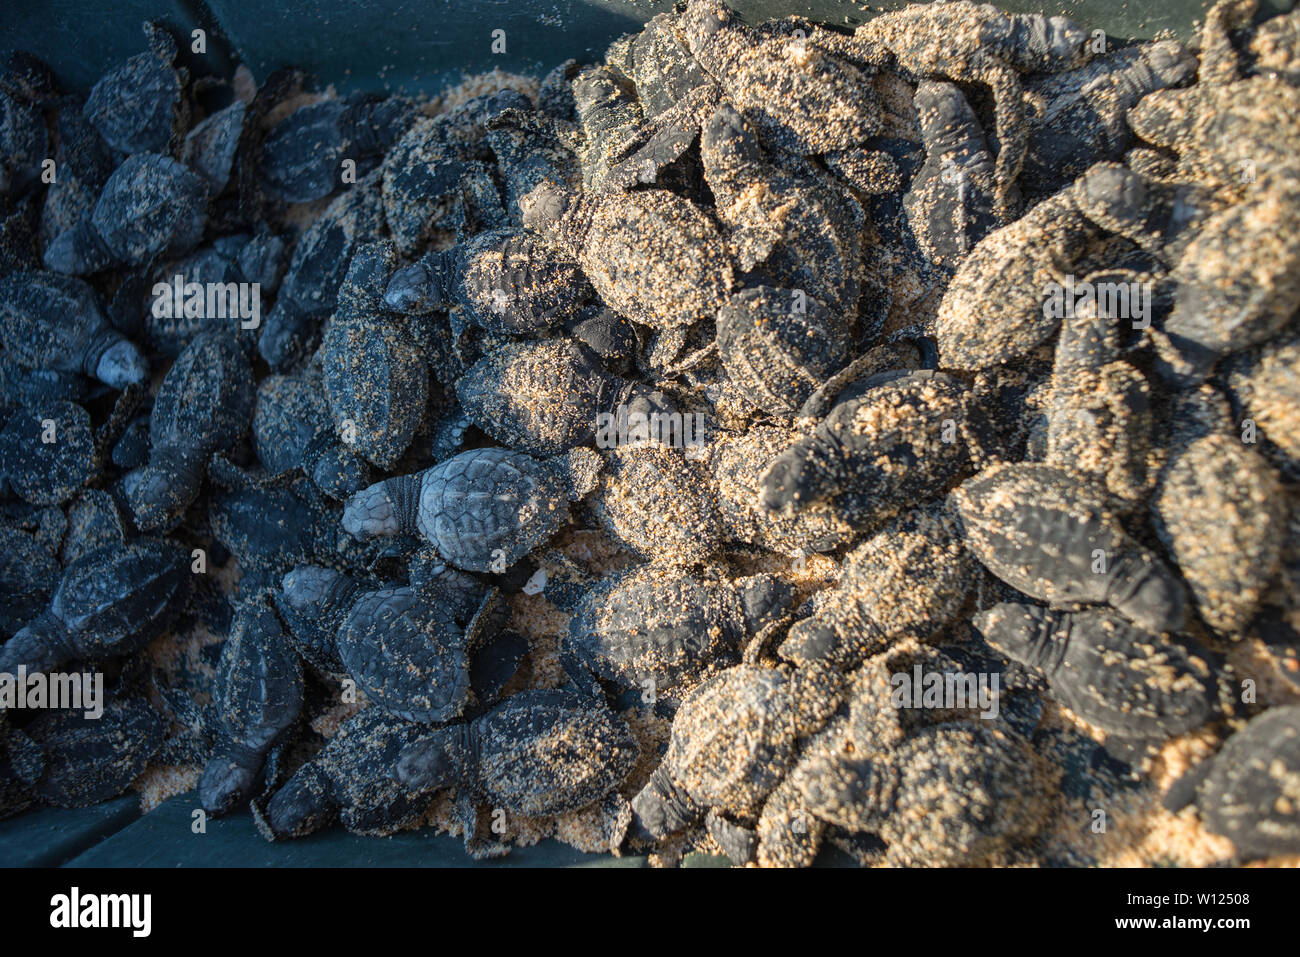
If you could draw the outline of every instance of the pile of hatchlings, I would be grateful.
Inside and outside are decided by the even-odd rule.
[[[690,0],[614,43],[600,65],[564,64],[539,81],[499,74],[438,100],[312,92],[299,71],[194,79],[167,30],[146,23],[147,49],[104,75],[86,96],[65,92],[35,55],[15,53],[0,81],[0,236],[2,673],[103,675],[105,709],[0,711],[0,813],[100,802],[163,775],[209,816],[247,810],[270,841],[337,826],[372,837],[431,826],[463,837],[468,854],[486,858],[544,837],[669,863],[697,850],[764,865],[808,865],[830,846],[864,865],[1096,864],[1087,844],[1136,804],[1206,840],[1222,862],[1300,855],[1300,12],[1259,20],[1253,0],[1222,0],[1192,41],[1123,42],[1059,16],[1015,15],[963,0],[908,6],[847,32],[792,18],[751,26],[717,0]],[[251,288],[252,311],[158,308],[174,280]],[[948,689],[995,681],[993,706],[939,696],[900,700],[900,681],[938,673]]]

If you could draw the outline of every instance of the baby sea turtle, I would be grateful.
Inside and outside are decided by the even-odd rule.
[[[44,260],[45,268],[70,275],[88,275],[116,265],[143,265],[160,256],[179,257],[194,249],[202,239],[206,222],[208,195],[206,182],[183,164],[167,156],[151,153],[137,153],[127,158],[108,179],[90,217],[55,237],[45,249]]]
[[[304,481],[289,486],[267,487],[251,486],[217,490],[210,498],[207,524],[215,539],[233,554],[243,571],[279,575],[297,564],[318,558],[340,561],[345,557],[339,554],[338,509],[331,509]]]
[[[997,187],[994,157],[988,146],[983,130],[960,88],[950,83],[922,79],[917,88],[914,101],[925,149],[925,160],[902,200],[909,224],[921,250],[936,264],[954,270],[980,239],[999,223],[995,210]]]
[[[414,104],[406,98],[394,96],[383,97],[359,93],[344,99],[330,98],[299,107],[272,128],[263,142],[260,170],[268,192],[290,203],[305,203],[327,196],[343,183],[343,162],[351,160],[353,176],[364,176],[372,169],[409,126],[415,115]]]
[[[310,369],[293,376],[272,374],[259,383],[251,427],[253,447],[264,468],[274,476],[299,468],[325,495],[342,500],[369,484],[371,471],[365,461],[339,439],[334,428],[319,371]]]
[[[863,73],[854,66],[810,44],[788,38],[766,36],[748,28],[734,11],[718,0],[692,0],[681,15],[680,27],[692,55],[725,92],[728,100],[755,125],[766,142],[785,150],[802,154],[815,154],[858,146],[880,128],[880,107],[874,90]]]
[[[254,804],[255,822],[265,838],[272,840],[305,836],[339,819],[350,833],[384,837],[415,823],[427,810],[432,796],[426,790],[409,787],[389,777],[404,747],[417,741],[425,731],[424,727],[401,720],[376,707],[368,707],[347,720],[316,756],[304,763],[261,809]]]
[[[206,332],[192,340],[168,371],[155,398],[150,427],[150,465],[132,475],[127,494],[138,525],[144,529],[158,528],[175,518],[195,500],[212,454],[231,447],[247,430],[253,409],[254,395],[253,375],[248,359],[230,336]]]
[[[34,794],[50,805],[73,808],[88,807],[120,794],[143,772],[151,757],[163,742],[166,729],[164,721],[143,698],[121,698],[105,704],[102,715],[92,718],[79,711],[57,710],[45,711],[10,737],[11,749],[18,734],[25,738],[24,749],[39,752],[40,775],[32,783]],[[24,756],[30,765],[33,757]]]
[[[67,567],[46,609],[0,648],[0,672],[15,674],[17,668],[25,666],[29,672],[46,672],[71,659],[98,659],[124,656],[139,650],[163,632],[184,605],[190,590],[189,556],[180,546],[152,539],[137,539],[125,547],[113,544],[89,552]]]
[[[244,601],[223,644],[216,679],[214,700],[221,717],[215,750],[205,767],[198,786],[200,804],[211,814],[225,814],[250,795],[266,754],[280,734],[296,722],[303,702],[303,680],[299,660],[286,638],[273,608],[263,595]]]
[[[1072,182],[1098,160],[1121,160],[1133,137],[1126,114],[1146,95],[1160,89],[1182,86],[1195,75],[1197,59],[1177,41],[1165,40],[1128,46],[1103,55],[1076,69],[1032,78],[1025,85],[1029,129],[1027,150],[1019,181],[1024,189],[1040,194],[1053,193]]]
[[[116,389],[145,384],[148,378],[148,366],[136,347],[109,325],[92,288],[81,280],[49,272],[17,272],[0,280],[0,335],[5,357],[27,368],[86,374]]]
[[[0,434],[0,472],[20,497],[33,504],[53,505],[65,503],[96,474],[95,441],[89,414],[79,405],[69,402],[46,402],[14,412]]]
[[[456,308],[462,322],[499,335],[525,335],[541,333],[555,326],[579,306],[588,292],[577,263],[562,257],[537,238],[516,227],[486,231],[448,250],[431,252],[416,263],[398,270],[388,283],[383,300],[390,309],[417,314],[439,309]]]
[[[115,150],[124,154],[148,153],[167,154],[188,125],[188,110],[184,96],[187,74],[172,67],[177,54],[174,40],[161,26],[147,21],[143,27],[150,51],[134,55],[103,75],[91,90],[82,111],[106,142]]]
[[[457,788],[463,807],[473,801],[526,818],[544,817],[582,809],[607,799],[627,777],[639,757],[639,747],[628,726],[605,708],[569,691],[537,690],[517,693],[469,723],[427,732],[404,748],[391,774],[405,786],[423,791],[448,787]],[[467,847],[474,853],[475,828],[471,810],[465,825]],[[615,828],[608,844],[615,849],[622,841],[622,828]]]
[[[603,416],[662,416],[666,422],[672,413],[662,394],[605,372],[588,349],[571,339],[558,338],[541,341],[506,344],[495,349],[467,370],[455,385],[465,416],[485,433],[515,449],[541,456],[559,454],[597,438]]]
[[[1210,763],[1205,777],[1199,786],[1196,804],[1208,830],[1229,838],[1242,858],[1260,858],[1300,852],[1300,821],[1297,817],[1300,800],[1296,771],[1300,764],[1300,706],[1275,707],[1254,718],[1245,728],[1232,736]]]
[[[703,211],[688,200],[662,189],[649,189],[626,194],[580,195],[544,183],[522,200],[524,226],[536,230],[575,258],[605,303],[629,319],[664,331],[713,315],[733,286],[734,278],[724,238]]]
[[[566,455],[545,460],[501,448],[482,448],[465,451],[423,472],[391,478],[357,493],[347,503],[342,517],[343,529],[359,540],[400,534],[417,535],[434,545],[445,560],[463,570],[501,573],[537,546],[550,538],[568,516],[567,501],[581,499],[593,486],[601,462],[593,450],[577,449]]]
[[[426,358],[395,317],[387,312],[382,297],[383,285],[396,266],[396,250],[390,241],[382,241],[358,247],[338,294],[338,308],[320,348],[325,392],[337,432],[349,450],[382,468],[392,468],[410,443],[427,409],[429,378]]]
[[[798,741],[819,731],[838,706],[840,678],[832,671],[815,666],[797,670],[740,664],[704,682],[685,699],[673,719],[671,740],[663,761],[633,801],[634,826],[640,835],[658,841],[695,823],[710,809],[734,817],[752,816],[797,760]]]
[[[366,582],[360,577],[349,572],[311,565],[298,565],[284,576],[280,589],[274,596],[276,607],[289,627],[289,637],[303,658],[320,672],[343,673],[346,669],[338,653],[336,638],[340,625],[356,600],[366,592]]]
[[[1053,695],[1082,718],[1108,733],[1122,737],[1160,740],[1201,727],[1211,718],[1213,707],[1212,676],[1208,662],[1171,639],[1142,630],[1109,609],[1057,611],[1022,603],[1005,602],[976,615],[971,626],[992,648],[1014,661],[1041,671],[1048,678]]]
[[[357,248],[364,243],[380,238],[384,228],[384,216],[379,194],[377,174],[372,174],[330,203],[298,240],[271,313],[265,319],[258,344],[259,351],[273,370],[283,371],[305,357],[323,322],[335,309],[339,292]]]
[[[927,640],[955,618],[975,583],[977,567],[964,548],[959,531],[939,507],[910,510],[847,555],[836,592],[821,603],[813,616],[796,623],[779,649],[780,656],[799,665],[817,661],[847,670],[857,666],[863,659],[906,637]]]
[[[847,521],[854,524],[875,521],[901,506],[940,495],[971,464],[971,455],[982,447],[974,438],[978,425],[967,388],[956,378],[930,371],[881,373],[862,382],[863,394],[840,401],[812,432],[776,458],[763,479],[762,502],[773,512],[796,513],[812,503],[827,502]]]
[[[994,575],[1031,597],[1057,605],[1076,602],[1110,604],[1136,624],[1156,633],[1180,631],[1185,621],[1186,605],[1183,589],[1174,572],[1126,533],[1121,518],[1106,503],[1102,495],[1074,475],[1043,464],[1021,463],[996,465],[970,479],[951,493],[950,499],[964,526],[966,546]]]
[[[1015,205],[1012,187],[1024,161],[1029,129],[1024,110],[1021,73],[1049,73],[1080,66],[1090,55],[1086,30],[1066,17],[1003,13],[990,4],[978,4],[969,0],[953,0],[940,4],[910,4],[901,10],[885,13],[856,28],[852,44],[854,54],[875,67],[894,65],[915,76],[988,84],[994,95],[996,132],[999,148],[996,160],[996,210],[1004,222],[1009,222]]]
[[[720,576],[718,568],[702,577],[685,569],[652,565],[634,568],[602,579],[584,593],[570,621],[562,647],[603,679],[658,696],[676,695],[693,685],[716,662],[737,658],[744,641],[783,613],[791,598],[791,588],[767,573],[732,581]]]

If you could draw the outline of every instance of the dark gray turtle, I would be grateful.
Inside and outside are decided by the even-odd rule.
[[[214,537],[233,554],[243,570],[277,576],[297,564],[314,559],[341,561],[343,556],[339,555],[338,510],[332,509],[304,483],[286,487],[238,487],[213,493],[209,505],[208,524]]]
[[[716,496],[703,465],[687,457],[681,449],[653,443],[624,445],[607,451],[605,469],[592,500],[593,511],[614,540],[646,561],[688,564],[705,561],[719,549],[724,539]]]
[[[388,285],[383,299],[389,308],[416,314],[451,308],[456,310],[461,322],[501,335],[525,335],[542,333],[557,325],[580,305],[589,292],[577,263],[557,255],[553,249],[517,227],[482,232],[466,242],[446,250],[432,252],[414,264],[396,271]]]
[[[12,635],[44,609],[51,593],[59,581],[61,570],[55,556],[29,533],[5,523],[0,525],[0,635]]]
[[[38,750],[44,760],[40,775],[32,784],[33,792],[46,803],[69,808],[88,807],[120,794],[144,771],[151,757],[163,742],[166,728],[164,722],[144,698],[126,698],[109,702],[98,717],[92,718],[79,711],[62,710],[42,712],[20,732],[28,739],[26,747]]]
[[[720,233],[703,211],[689,201],[660,188],[602,196],[579,196],[549,184],[542,184],[523,200],[524,226],[536,230],[575,258],[605,303],[629,319],[665,331],[715,314],[735,282],[728,251]]]
[[[680,17],[680,29],[694,58],[723,89],[728,100],[756,126],[761,136],[770,144],[795,153],[813,154],[856,147],[878,130],[881,118],[880,104],[866,76],[853,65],[813,45],[790,38],[759,34],[746,26],[736,13],[718,0],[691,0]]]
[[[464,816],[467,849],[476,856],[490,852],[476,842],[476,819],[471,804],[481,804],[526,818],[545,817],[579,810],[601,802],[622,806],[622,812],[614,811],[609,844],[612,850],[621,844],[626,821],[626,802],[612,794],[634,769],[640,749],[628,726],[607,709],[569,691],[537,690],[516,694],[471,722],[423,733],[419,739],[404,748],[391,775],[404,786],[424,791],[448,787],[456,788]]]
[[[404,747],[419,740],[428,731],[423,727],[397,718],[377,707],[368,707],[346,721],[318,754],[301,766],[261,809],[254,804],[255,821],[263,836],[270,840],[305,836],[338,820],[352,833],[384,837],[417,823],[426,812],[432,797],[430,791],[405,785],[390,777]]]
[[[829,307],[797,289],[780,289],[763,285],[736,292],[718,312],[716,323],[719,354],[730,381],[755,406],[774,415],[793,415],[819,385],[848,362],[849,328],[842,308]]]
[[[1255,615],[1277,573],[1286,536],[1287,504],[1279,477],[1264,457],[1242,441],[1227,415],[1226,402],[1204,386],[1201,394],[1193,392],[1173,410],[1174,432],[1169,458],[1160,474],[1151,509],[1155,530],[1179,569],[1203,620],[1224,637],[1237,637]],[[1189,428],[1205,398],[1222,409],[1220,415],[1227,428]]]
[[[953,84],[925,79],[918,84],[914,102],[925,147],[925,160],[902,201],[914,236],[922,251],[936,264],[954,270],[979,240],[1000,222],[995,211],[997,186],[994,157],[985,139],[984,132],[960,88]]]
[[[150,153],[137,153],[127,158],[107,181],[90,218],[56,236],[45,248],[44,265],[55,272],[77,275],[92,274],[116,265],[143,265],[159,256],[182,256],[197,246],[204,234],[208,198],[207,185],[201,177],[171,157]]]
[[[1178,632],[1186,616],[1186,597],[1175,573],[1126,533],[1121,517],[1106,505],[1104,496],[1072,474],[1043,464],[1024,463],[993,466],[952,491],[949,500],[962,519],[966,546],[995,576],[1031,597],[1057,605],[1069,603],[1109,603],[1135,623],[1154,632]]]
[[[34,504],[52,505],[65,503],[95,475],[95,441],[89,414],[79,405],[69,402],[51,402],[28,407],[15,413],[0,433],[0,472],[21,498]]]
[[[815,855],[824,821],[850,832],[876,832],[888,845],[887,861],[897,866],[966,866],[981,863],[1014,842],[1033,836],[1044,824],[1049,810],[1050,778],[1041,760],[1024,740],[1001,729],[966,725],[940,725],[923,729],[885,753],[838,727],[829,728],[816,738],[766,804],[758,822],[758,861],[765,866],[808,866]]]
[[[188,75],[172,66],[177,53],[174,40],[161,26],[147,21],[142,25],[149,47],[149,52],[137,54],[103,75],[91,90],[84,107],[84,113],[103,138],[113,149],[125,154],[148,153],[168,153],[188,124],[188,109],[184,94]]]
[[[284,576],[280,591],[275,594],[276,607],[288,625],[290,638],[303,658],[321,672],[342,673],[347,670],[338,653],[336,638],[340,625],[357,599],[366,592],[366,582],[356,575],[320,566],[298,565]]]
[[[434,545],[447,562],[463,570],[502,573],[538,545],[549,539],[568,517],[567,501],[580,499],[594,487],[600,462],[596,452],[579,448],[565,456],[543,459],[499,448],[483,448],[466,451],[422,472],[389,479],[355,494],[345,505],[342,522],[344,530],[359,540],[400,534],[417,535]]]
[[[288,246],[281,237],[266,232],[258,235],[240,234],[221,237],[181,259],[164,264],[156,270],[144,313],[144,324],[150,344],[165,355],[176,356],[200,331],[211,330],[237,337],[246,350],[251,352],[265,311],[264,304],[277,289],[288,258]],[[204,297],[202,308],[186,308],[195,292]],[[208,297],[209,284],[220,284],[219,292]],[[258,298],[254,302],[252,284],[257,284]],[[198,287],[185,291],[193,283]],[[177,276],[180,290],[177,294]]]
[[[586,347],[570,339],[558,338],[536,342],[513,343],[498,347],[474,364],[456,382],[456,392],[467,418],[487,434],[510,447],[539,456],[559,454],[599,437],[602,417],[658,416],[667,421],[672,414],[666,398],[640,384],[606,373]]]
[[[1261,858],[1300,852],[1300,788],[1297,784],[1300,761],[1300,706],[1276,707],[1254,718],[1245,728],[1232,736],[1211,762],[1198,790],[1196,804],[1208,830],[1229,838],[1242,858]]]
[[[336,643],[340,661],[372,702],[398,717],[423,724],[442,723],[460,716],[470,700],[469,658],[466,633],[435,604],[425,600],[410,587],[370,591],[355,597],[337,632]]]
[[[393,96],[381,97],[359,92],[345,99],[330,98],[299,107],[271,128],[263,143],[260,170],[267,192],[290,203],[305,203],[327,196],[343,184],[343,162],[353,161],[352,173],[358,177],[368,174],[402,135],[415,117],[415,106],[408,98]]]
[[[1014,661],[1039,670],[1048,678],[1053,695],[1085,720],[1118,737],[1160,740],[1196,729],[1211,719],[1213,711],[1212,672],[1209,662],[1173,640],[1146,632],[1110,610],[1055,611],[1023,603],[1006,602],[978,614],[972,621],[973,628],[992,648]]]
[[[829,670],[814,666],[798,670],[770,668],[744,664],[729,669],[698,686],[684,701],[673,719],[671,740],[662,762],[632,802],[634,825],[640,835],[658,841],[699,821],[709,809],[736,819],[754,815],[795,763],[800,740],[816,733],[834,713],[839,703],[841,678]]]
[[[384,305],[383,289],[397,262],[393,243],[384,241],[358,247],[339,293],[338,308],[320,348],[324,386],[335,427],[346,448],[381,468],[391,469],[410,444],[426,411],[429,391],[429,373],[425,355]]]
[[[854,537],[856,530],[825,503],[811,505],[790,516],[774,513],[764,507],[761,501],[762,478],[774,461],[802,436],[798,431],[777,426],[753,425],[745,433],[719,432],[709,444],[709,468],[712,475],[723,533],[728,540],[742,542],[797,558],[816,552],[830,551]]]
[[[59,553],[60,560],[67,566],[88,552],[109,545],[125,546],[128,539],[128,531],[125,519],[116,501],[110,493],[97,489],[83,489],[67,508],[68,529]]]
[[[376,172],[330,203],[298,240],[271,313],[266,317],[258,344],[259,351],[273,369],[281,371],[297,363],[307,355],[323,322],[335,310],[340,287],[346,276],[355,251],[362,244],[380,238],[384,229],[384,216],[379,194],[379,180]]]
[[[1028,132],[1020,73],[1054,72],[1079,66],[1090,57],[1086,30],[1066,17],[1003,13],[990,4],[981,5],[969,0],[954,0],[939,5],[915,4],[877,16],[856,29],[851,45],[854,55],[874,66],[894,65],[910,75],[987,84],[994,95],[996,134],[999,146],[995,170],[997,213],[1007,223],[1016,209],[1013,186],[1026,154]]]
[[[126,546],[110,545],[91,551],[69,565],[52,596],[49,606],[0,648],[0,671],[12,674],[22,665],[30,672],[47,671],[72,658],[97,659],[131,655],[162,633],[186,602],[190,588],[189,556],[181,547],[157,540],[139,539]]]
[[[940,372],[921,371],[884,373],[863,381],[863,394],[856,398],[842,398],[814,431],[777,457],[763,478],[762,503],[773,512],[796,513],[811,504],[826,502],[845,520],[853,524],[875,521],[900,507],[942,494],[971,464],[972,455],[981,451],[979,414],[972,408],[971,393],[957,380]]]
[[[814,615],[795,624],[778,650],[782,657],[800,666],[817,661],[846,670],[856,667],[863,659],[906,637],[927,640],[955,619],[977,579],[977,566],[962,544],[959,531],[939,507],[910,510],[846,556],[837,590],[819,605]]]
[[[247,431],[253,408],[254,390],[252,371],[247,359],[232,337],[206,332],[192,340],[169,369],[156,395],[151,418],[150,465],[132,475],[127,494],[138,525],[144,529],[156,528],[174,519],[196,499],[211,456],[232,446]]]
[[[237,155],[243,136],[243,127],[249,111],[248,104],[238,98],[228,106],[212,114],[193,127],[186,135],[181,154],[182,161],[206,180],[210,194],[215,197],[224,192],[236,170]]]
[[[746,640],[784,612],[792,595],[789,585],[767,574],[732,580],[722,577],[719,569],[710,569],[703,577],[681,568],[642,566],[604,578],[586,591],[574,611],[561,646],[599,677],[659,697],[678,697],[721,663],[736,660]]]
[[[576,146],[582,175],[582,188],[588,191],[600,191],[617,184],[610,182],[611,172],[637,149],[643,136],[644,114],[630,80],[611,66],[597,65],[583,70],[572,82],[572,93],[577,119],[582,135]],[[635,178],[641,170],[632,170]]]
[[[250,795],[266,754],[278,737],[297,720],[303,703],[303,680],[299,660],[284,635],[280,622],[265,595],[245,601],[237,612],[229,635],[223,643],[213,697],[221,718],[214,753],[207,762],[198,786],[200,804],[211,814],[223,814],[233,809]]]
[[[325,494],[341,501],[370,483],[370,470],[366,462],[337,437],[319,372],[310,368],[294,376],[273,374],[262,380],[259,386],[251,426],[254,450],[265,469],[273,475],[299,469]]]
[[[24,367],[71,373],[83,373],[117,389],[144,384],[148,378],[148,367],[137,348],[109,325],[92,288],[81,280],[48,272],[18,272],[0,280],[0,340],[3,344],[5,357]]]
[[[1126,47],[1101,56],[1076,69],[1029,79],[1025,84],[1026,106],[1029,124],[1028,145],[1019,181],[1024,189],[1041,194],[1055,192],[1085,172],[1088,167],[1099,160],[1120,160],[1132,142],[1132,132],[1125,117],[1144,96],[1157,90],[1182,85],[1195,76],[1197,59],[1177,41],[1165,40]]]
[[[486,140],[497,163],[496,170],[504,184],[504,211],[508,220],[515,224],[521,223],[520,200],[544,181],[571,188],[579,187],[582,181],[579,160],[569,145],[570,137],[566,135],[566,122],[543,110],[534,111],[528,102],[519,96],[520,104],[502,111],[487,121]],[[479,219],[486,221],[487,217],[480,214]]]

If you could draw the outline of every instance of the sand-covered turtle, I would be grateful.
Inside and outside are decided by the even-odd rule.
[[[426,411],[429,391],[429,376],[426,357],[395,316],[386,309],[383,298],[384,285],[396,266],[396,250],[391,242],[381,241],[357,247],[338,295],[338,307],[320,348],[324,387],[336,431],[347,449],[382,468],[391,468],[408,447]]]
[[[581,304],[588,291],[577,263],[556,254],[554,249],[517,227],[485,231],[447,250],[431,252],[416,263],[398,270],[389,282],[383,298],[389,309],[419,314],[434,310],[455,309],[461,322],[498,334],[524,335],[541,333],[557,325]]]
[[[1133,622],[1154,632],[1178,632],[1186,618],[1186,596],[1177,575],[1129,534],[1120,515],[1106,503],[1105,496],[1069,472],[1050,466],[1032,463],[994,465],[960,485],[948,498],[963,523],[966,546],[994,575],[1033,598],[1057,605],[1071,603],[1109,603]]]
[[[635,415],[667,421],[673,413],[665,397],[636,382],[607,373],[588,348],[570,338],[504,344],[490,352],[467,370],[456,382],[456,392],[466,417],[483,432],[514,449],[542,456],[558,454],[600,438],[602,421],[626,420]]]
[[[1136,626],[1114,611],[1099,608],[1074,611],[1056,611],[1025,603],[1005,602],[977,614],[972,623],[974,630],[996,651],[1019,663],[1041,671],[1048,678],[1052,694],[1082,718],[1107,732],[1124,738],[1163,739],[1198,728],[1212,718],[1214,697],[1210,663],[1172,638],[1154,634]]]
[[[927,640],[955,618],[976,581],[977,566],[963,546],[960,532],[940,508],[934,506],[910,510],[845,556],[836,592],[820,604],[814,615],[795,624],[779,648],[781,657],[800,665],[815,661],[850,670],[867,657],[906,637]]]
[[[465,451],[425,471],[384,480],[354,495],[345,506],[342,521],[344,530],[359,540],[400,534],[417,535],[435,546],[444,560],[463,570],[501,573],[555,533],[568,516],[568,502],[583,497],[592,488],[601,462],[593,450],[577,449],[565,456],[543,459],[500,448],[482,448]]]
[[[406,787],[426,790],[455,787],[466,815],[465,834],[470,853],[477,851],[471,801],[529,819],[565,813],[606,801],[631,772],[639,756],[639,747],[628,726],[605,707],[572,692],[536,689],[512,695],[496,707],[468,723],[427,731],[402,750],[391,775]],[[621,843],[623,827],[614,826],[608,840],[612,850]]]
[[[658,841],[695,823],[711,810],[733,817],[752,816],[797,760],[800,740],[818,732],[839,705],[841,678],[829,669],[814,666],[797,670],[740,664],[701,684],[684,700],[673,720],[671,741],[662,762],[632,802],[635,829],[640,835]]]
[[[150,50],[133,56],[103,75],[91,90],[82,109],[86,117],[110,146],[122,154],[150,153],[167,154],[188,125],[188,112],[185,96],[187,72],[173,67],[177,52],[174,40],[160,25],[147,21],[142,25]]]
[[[275,125],[263,140],[260,170],[267,192],[291,203],[305,203],[327,196],[343,184],[344,161],[352,161],[351,173],[355,176],[366,176],[405,131],[415,116],[415,105],[407,98],[395,96],[381,97],[359,92],[344,99],[328,98],[299,107]]]
[[[719,664],[737,660],[745,641],[783,613],[791,597],[790,586],[767,573],[730,580],[714,568],[702,576],[680,567],[646,565],[605,577],[586,590],[575,608],[561,646],[602,679],[650,693],[674,698]]]
[[[48,402],[24,408],[14,413],[0,432],[0,472],[20,498],[37,505],[52,505],[66,502],[95,476],[95,439],[89,414],[79,405],[69,402]]]
[[[650,189],[624,194],[578,194],[544,183],[522,201],[524,226],[536,231],[575,258],[605,303],[631,320],[666,331],[713,315],[733,286],[734,277],[725,240],[708,216],[690,201],[664,189]]]
[[[302,707],[303,681],[299,660],[284,634],[284,629],[266,596],[257,596],[244,602],[237,612],[229,635],[223,644],[216,677],[214,701],[221,718],[214,753],[208,761],[199,782],[199,802],[209,813],[221,814],[231,810],[250,795],[266,754],[279,736],[296,721]]]
[[[14,273],[0,280],[0,337],[5,357],[26,368],[85,374],[117,389],[144,384],[148,377],[148,366],[137,348],[109,324],[92,287],[80,279],[43,271]]]
[[[249,105],[239,98],[227,106],[213,113],[197,124],[187,133],[181,151],[181,160],[201,176],[208,185],[210,196],[219,197],[237,174],[240,146],[245,143],[244,124],[250,114]]]
[[[204,333],[190,342],[167,372],[155,398],[151,419],[149,465],[133,475],[127,494],[138,525],[145,529],[158,528],[176,517],[195,500],[212,454],[227,449],[247,432],[254,401],[254,382],[249,361],[232,337],[216,333]]]
[[[138,651],[163,632],[185,604],[191,587],[189,554],[180,547],[160,540],[138,539],[125,546],[109,545],[88,553],[68,566],[52,595],[49,606],[0,648],[0,672],[15,674],[18,667],[25,666],[29,673],[48,671],[69,660],[120,657]]]
[[[71,275],[89,275],[117,265],[141,266],[160,256],[180,257],[195,248],[203,237],[207,214],[208,188],[204,180],[186,166],[168,156],[152,153],[135,153],[122,162],[106,182],[90,217],[56,236],[46,247],[43,260],[47,269]]]
[[[165,722],[144,698],[132,697],[110,700],[96,718],[77,710],[51,710],[40,713],[34,720],[9,735],[10,752],[21,751],[24,766],[39,769],[38,775],[29,783],[35,795],[47,804],[72,808],[89,807],[122,793],[142,772],[165,738]]]

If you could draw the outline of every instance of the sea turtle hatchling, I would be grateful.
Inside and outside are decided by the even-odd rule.
[[[627,822],[626,802],[614,794],[637,762],[640,749],[628,726],[608,709],[570,691],[536,690],[517,693],[473,721],[425,731],[403,750],[390,773],[406,787],[423,791],[448,787],[456,788],[464,816],[467,848],[473,854],[492,853],[476,841],[476,823],[471,804],[480,803],[527,819],[567,813],[601,803],[612,805],[607,837],[611,851],[621,845]]]
[[[554,534],[568,517],[567,501],[580,499],[593,488],[601,461],[594,450],[576,449],[566,455],[544,460],[502,448],[481,448],[465,451],[422,472],[390,478],[357,493],[346,503],[342,519],[343,529],[359,541],[400,534],[417,535],[435,546],[444,560],[463,570],[501,573]]]
[[[126,159],[107,180],[90,217],[59,234],[46,246],[43,261],[47,269],[71,275],[88,275],[118,265],[136,266],[145,264],[159,256],[180,257],[195,248],[202,239],[207,218],[208,188],[204,180],[183,164],[167,156],[151,153],[136,153]]]
[[[113,544],[89,552],[67,567],[46,608],[0,648],[0,672],[15,674],[18,667],[25,667],[29,673],[45,672],[70,659],[98,659],[124,656],[139,650],[164,631],[188,599],[190,588],[189,556],[180,546],[152,539],[138,539],[124,547]]]
[[[526,335],[542,333],[554,327],[576,309],[587,295],[587,287],[576,262],[562,257],[536,237],[515,227],[485,231],[447,250],[431,252],[417,262],[394,273],[383,296],[386,306],[396,311],[419,314],[451,307],[458,311],[460,321],[498,335]]]
[[[128,498],[138,525],[143,529],[159,528],[182,513],[196,498],[212,454],[229,447],[246,433],[252,413],[254,398],[253,374],[248,360],[233,338],[219,333],[204,333],[190,342],[166,374],[156,396],[151,417],[149,465],[129,476]]]
[[[173,67],[177,52],[175,42],[162,26],[146,21],[143,28],[150,50],[133,56],[104,74],[91,90],[82,109],[86,117],[110,146],[121,154],[151,153],[168,154],[188,125],[188,110],[184,92],[188,74]]]
[[[225,814],[250,795],[267,752],[279,736],[297,720],[303,701],[303,680],[299,659],[285,638],[283,628],[266,596],[256,596],[241,604],[221,651],[214,691],[214,702],[221,717],[215,750],[205,766],[198,787],[200,805],[211,814]]]
[[[975,615],[971,626],[992,648],[1014,661],[1042,672],[1049,680],[1052,694],[1080,717],[1108,733],[1124,738],[1160,740],[1196,729],[1211,719],[1214,706],[1210,663],[1172,639],[1142,630],[1111,610],[1098,608],[1075,611],[1056,611],[1024,603],[1006,602]]]
[[[1180,631],[1187,615],[1184,589],[1176,574],[1126,532],[1120,515],[1105,502],[1105,496],[1076,476],[1055,467],[1033,463],[1003,464],[990,467],[954,489],[948,498],[963,523],[965,546],[998,578],[1031,597],[1057,605],[1072,603],[1108,603],[1135,623],[1155,633]]]
[[[570,338],[504,344],[493,350],[468,369],[456,382],[456,392],[466,418],[488,435],[514,449],[541,456],[559,454],[600,437],[600,422],[622,416],[662,417],[666,422],[673,413],[663,395],[635,382],[605,372],[588,349]]]
[[[5,357],[26,368],[85,374],[117,389],[144,384],[148,378],[148,366],[137,348],[109,324],[92,287],[79,279],[50,272],[16,272],[0,280],[0,335]]]
[[[702,576],[685,569],[650,565],[607,576],[586,590],[577,604],[561,647],[601,678],[641,691],[647,700],[680,695],[718,663],[738,659],[743,642],[783,613],[792,595],[789,585],[767,573],[729,581],[716,568]]]

